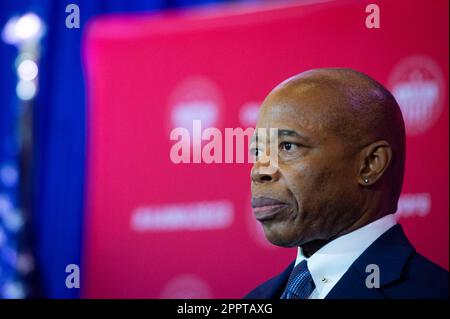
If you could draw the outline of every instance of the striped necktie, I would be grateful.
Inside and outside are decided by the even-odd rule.
[[[306,260],[302,260],[292,271],[287,283],[286,288],[281,297],[281,299],[307,299],[311,294],[315,288],[315,285],[311,275],[308,269],[307,262]]]

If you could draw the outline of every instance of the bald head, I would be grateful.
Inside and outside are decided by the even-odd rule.
[[[315,125],[318,129],[327,130],[339,137],[353,148],[360,148],[378,140],[384,140],[388,142],[392,150],[393,155],[384,179],[392,186],[390,199],[395,207],[401,190],[403,179],[405,156],[405,128],[400,108],[392,94],[382,85],[365,74],[348,68],[321,68],[307,71],[287,79],[273,89],[268,98],[281,98],[299,102],[299,112],[303,111],[307,105],[314,109],[314,119],[303,119],[304,122],[309,121],[308,125]]]
[[[280,160],[278,171],[270,176],[259,173],[259,163],[255,163],[252,172],[252,191],[254,197],[268,197],[287,202],[291,210],[280,215],[280,222],[265,222],[264,227],[267,237],[277,244],[285,246],[298,245],[319,240],[325,241],[362,226],[384,215],[395,212],[403,180],[405,153],[405,129],[400,109],[392,94],[379,83],[366,75],[351,69],[339,68],[326,68],[307,71],[286,80],[273,89],[263,102],[256,127],[276,128],[292,132],[291,140],[280,140]]]
[[[404,145],[404,126],[400,108],[391,93],[379,83],[363,73],[347,68],[323,68],[305,72],[290,78],[279,85],[270,93],[269,97],[284,95],[294,100],[305,101],[314,101],[314,105],[317,116],[321,121],[320,126],[332,130],[353,145],[358,146],[377,139],[386,139],[394,146]]]

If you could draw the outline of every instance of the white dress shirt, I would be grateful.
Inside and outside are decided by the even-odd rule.
[[[304,256],[301,248],[299,246],[295,266],[306,258],[308,267],[316,287],[309,298],[312,299],[324,299],[326,296],[346,272],[357,258],[378,238],[389,229],[397,223],[395,216],[393,214],[389,214],[365,226],[354,231],[339,237],[328,243],[308,258]]]

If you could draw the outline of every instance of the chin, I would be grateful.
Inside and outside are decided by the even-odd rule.
[[[288,224],[284,221],[280,222],[276,222],[272,221],[263,224],[264,234],[269,242],[273,245],[288,248],[297,247],[300,243],[304,242],[304,236],[302,236],[304,231],[296,229],[292,229],[291,225]]]
[[[276,231],[270,230],[266,230],[264,227],[265,236],[268,241],[272,244],[281,247],[289,248],[296,247],[298,242],[298,240],[287,237],[285,233],[281,233]]]

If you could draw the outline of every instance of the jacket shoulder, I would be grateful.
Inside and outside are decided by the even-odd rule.
[[[449,295],[449,272],[431,261],[419,253],[414,252],[410,257],[404,269],[403,275],[400,282],[384,287],[384,292],[391,298],[438,299],[447,299]]]

